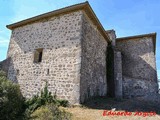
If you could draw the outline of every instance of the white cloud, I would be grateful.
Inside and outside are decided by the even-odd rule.
[[[9,42],[9,40],[8,39],[4,37],[0,37],[0,48],[4,47],[2,48],[6,47],[7,49]]]
[[[0,40],[0,46],[3,45],[8,45],[9,41],[7,40]]]
[[[0,43],[8,43],[10,41],[6,40],[1,40],[0,38]]]
[[[159,80],[160,78],[160,70],[157,70],[158,78]]]

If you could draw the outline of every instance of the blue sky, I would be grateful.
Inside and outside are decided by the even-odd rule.
[[[117,37],[129,36],[133,35],[157,32],[156,58],[157,67],[159,79],[160,77],[160,23],[160,0],[106,0],[88,0],[91,6],[105,29],[115,29],[116,31]],[[0,0],[0,61],[1,61],[6,58],[11,31],[6,28],[6,25],[31,17],[60,8],[82,2],[86,1],[84,0]]]

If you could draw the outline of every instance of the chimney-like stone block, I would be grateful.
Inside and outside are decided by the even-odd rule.
[[[116,46],[116,35],[115,30],[108,30],[106,31],[109,37],[112,42],[112,46]]]

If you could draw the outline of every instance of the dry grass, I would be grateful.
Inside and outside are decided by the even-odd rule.
[[[152,103],[144,100],[140,98],[128,100],[123,100],[119,101],[109,98],[95,98],[95,99],[88,101],[85,105],[81,106],[76,106],[68,108],[63,108],[67,111],[71,113],[72,113],[72,119],[75,120],[160,120],[160,104]],[[109,115],[103,116],[104,109],[105,110],[111,111],[112,108],[112,111],[114,107],[117,110],[114,112],[121,112],[128,111],[133,114],[129,116],[122,116],[118,115],[118,116]],[[133,115],[137,112],[135,111],[143,112],[143,113],[152,111],[156,113],[156,115],[152,116],[147,115],[146,117],[140,116],[135,116]]]
[[[72,113],[73,116],[72,117],[73,120],[160,120],[160,116],[158,115],[150,117],[148,116],[145,117],[141,116],[135,116],[134,117],[134,112],[132,112],[133,115],[129,116],[103,116],[103,112],[104,110],[95,109],[91,109],[79,107],[75,107],[73,108],[65,108],[65,110],[71,113]]]

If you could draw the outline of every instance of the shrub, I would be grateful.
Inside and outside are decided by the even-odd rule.
[[[37,95],[30,99],[26,101],[25,106],[26,107],[25,116],[28,118],[30,118],[30,115],[38,108],[45,105],[53,103],[51,104],[53,104],[58,107],[59,106],[64,106],[64,107],[68,106],[68,101],[66,100],[57,100],[56,96],[52,96],[51,94],[52,93],[48,91],[48,87],[47,84],[46,84],[43,90],[42,90],[40,95]],[[47,114],[49,114],[48,112]]]
[[[57,102],[59,106],[68,107],[69,106],[69,102],[66,100],[57,100]]]
[[[47,108],[49,107],[43,106],[39,108],[31,114],[31,119],[36,120],[46,120],[44,119],[49,120],[53,120],[53,117],[52,112]]]
[[[52,104],[48,104],[48,105],[43,106],[39,108],[34,112],[31,114],[31,119],[36,120],[45,120],[43,119],[50,120],[70,120],[71,118],[71,114],[67,112],[63,111],[65,110],[60,110],[56,105]]]
[[[23,110],[22,107],[23,107],[24,99],[20,91],[20,90],[19,86],[11,81],[7,80],[6,75],[3,71],[0,71],[0,119],[3,120],[17,120],[18,118],[21,114]]]
[[[14,83],[11,81],[7,80],[6,73],[2,71],[0,71],[0,120],[27,120],[31,118],[32,116],[32,119],[43,120],[45,119],[50,120],[69,120],[70,116],[70,114],[64,111],[59,110],[58,106],[68,106],[68,101],[64,100],[57,100],[56,97],[51,95],[51,92],[48,91],[47,84],[46,85],[43,90],[42,90],[40,95],[37,95],[30,99],[25,101],[20,91],[19,85]]]
[[[40,107],[49,103],[56,103],[55,99],[54,98],[48,90],[47,85],[46,83],[46,87],[45,85],[44,90],[42,90],[40,96],[37,95],[30,99],[25,102],[25,104],[26,110],[25,115],[29,117],[31,113],[32,114],[38,107]]]

